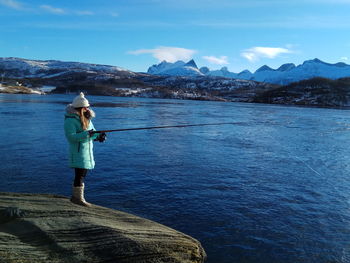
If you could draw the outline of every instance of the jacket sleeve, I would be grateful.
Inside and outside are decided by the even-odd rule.
[[[65,121],[64,125],[65,135],[66,136],[68,140],[78,142],[85,140],[89,138],[89,132],[87,131],[85,131],[77,133],[76,127],[73,122],[69,121]]]
[[[99,135],[99,133],[94,133],[91,137],[92,140],[95,140]],[[90,128],[95,131],[96,131],[96,130],[92,122],[90,120]]]

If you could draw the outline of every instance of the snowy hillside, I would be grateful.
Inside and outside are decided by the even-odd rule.
[[[178,93],[178,92],[190,94],[193,96],[205,97],[211,97],[211,99],[229,101],[252,102],[257,93],[258,94],[277,87],[267,83],[261,83],[253,81],[219,77],[213,76],[155,76],[145,75],[138,78],[146,84],[157,87],[161,87],[169,89],[174,93]]]
[[[336,79],[346,77],[350,77],[350,65],[343,63],[338,63],[334,64],[326,63],[318,59],[314,59],[303,62],[303,64],[296,66],[292,63],[283,64],[277,69],[273,69],[265,65],[261,67],[253,73],[247,70],[245,70],[239,73],[235,73],[228,71],[227,67],[224,67],[219,70],[211,70],[207,67],[202,67],[199,72],[203,75],[210,76],[217,76],[231,78],[243,79],[284,85],[293,82],[316,77],[322,77],[332,79]],[[197,76],[199,75],[197,71],[185,71],[183,70],[186,64],[177,62],[173,63],[169,63],[164,61],[158,65],[154,65],[150,68],[148,73],[158,75],[193,76]],[[158,68],[161,69],[161,64],[164,66],[165,62],[168,69],[164,70],[150,70]]]
[[[315,78],[292,83],[286,86],[280,86],[279,88],[271,89],[256,95],[253,101],[256,102],[266,103],[285,104],[308,105],[327,107],[350,107],[350,78],[343,78],[335,80],[327,79],[317,77],[319,78]]]
[[[53,60],[42,61],[38,60],[32,60],[17,58],[9,57],[11,58],[0,58],[0,71],[6,72],[6,77],[20,78],[27,77],[51,77],[58,76],[65,73],[74,71],[77,72],[88,72],[110,74],[116,74],[121,73],[133,75],[135,74],[132,72],[118,67],[105,65],[92,64],[76,62],[65,62]]]

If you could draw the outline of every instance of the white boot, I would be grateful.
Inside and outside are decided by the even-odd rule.
[[[88,207],[91,207],[91,204],[87,202],[86,201],[84,197],[84,183],[82,186],[74,187],[73,185],[73,191],[71,199],[71,202],[76,204]]]

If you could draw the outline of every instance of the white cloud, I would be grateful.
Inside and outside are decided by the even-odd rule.
[[[347,61],[348,59],[348,57],[344,56],[339,59],[342,60]]]
[[[50,5],[41,5],[37,7],[31,7],[27,5],[25,6],[20,2],[13,0],[0,0],[0,5],[1,5],[14,9],[26,11],[31,12],[35,12],[38,8],[52,14],[70,14],[82,16],[87,15],[94,15],[95,13],[91,11],[87,10],[80,10],[76,11],[70,10],[65,10],[61,8],[54,7]]]
[[[50,13],[57,14],[64,14],[66,13],[63,9],[50,6],[51,5],[41,5],[40,8]]]
[[[197,51],[189,49],[182,48],[176,47],[169,47],[161,46],[154,49],[143,49],[127,52],[130,54],[136,55],[143,54],[150,54],[154,57],[160,61],[175,62],[179,60],[186,60],[184,61],[191,59],[193,56]]]
[[[258,61],[261,58],[267,58],[271,59],[275,58],[281,54],[293,53],[290,49],[277,47],[278,48],[272,47],[252,47],[254,48],[247,49],[241,52],[241,56],[252,62]]]
[[[214,64],[221,65],[229,64],[227,56],[222,56],[218,57],[212,56],[203,56],[202,58],[206,60],[210,63]]]
[[[0,4],[8,7],[14,9],[18,9],[16,10],[22,9],[22,4],[19,2],[12,0],[0,0]]]

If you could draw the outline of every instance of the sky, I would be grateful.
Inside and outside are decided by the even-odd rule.
[[[117,66],[137,72],[146,72],[149,66],[165,61],[172,62],[179,60],[188,61],[193,58],[199,67],[206,66],[213,70],[226,67],[231,71],[237,73],[247,69],[253,72],[265,64],[275,69],[286,63],[302,64],[306,60],[317,58],[329,63],[344,62],[350,64],[350,0],[173,0],[15,0],[0,0],[0,57],[17,57],[29,59],[73,61]]]

